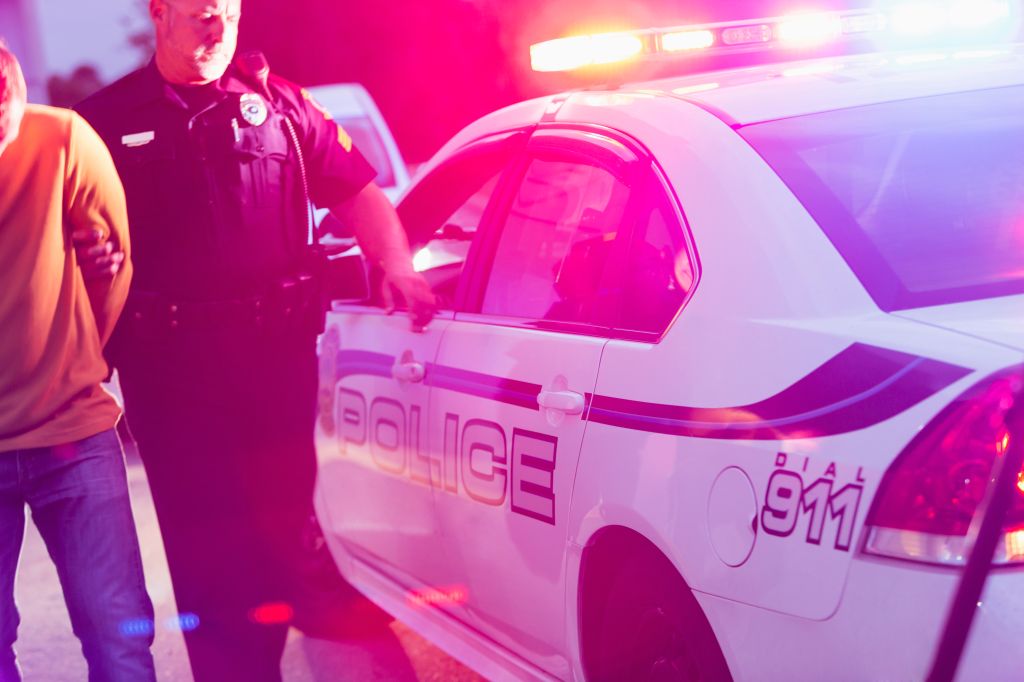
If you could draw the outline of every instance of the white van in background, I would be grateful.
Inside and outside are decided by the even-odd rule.
[[[389,128],[370,94],[360,83],[340,83],[307,88],[313,97],[333,115],[335,121],[345,129],[353,139],[355,145],[378,172],[376,182],[393,203],[409,184],[408,170]]]

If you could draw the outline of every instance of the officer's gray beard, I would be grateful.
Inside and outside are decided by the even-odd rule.
[[[205,80],[216,80],[223,76],[231,61],[232,56],[230,52],[219,50],[215,52],[198,52],[192,62],[201,76]]]

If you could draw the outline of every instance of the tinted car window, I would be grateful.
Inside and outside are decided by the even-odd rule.
[[[485,314],[531,319],[598,324],[601,317],[599,290],[624,217],[629,193],[628,187],[605,168],[583,162],[536,158],[531,161],[513,201],[499,240],[481,310]]]
[[[470,247],[474,240],[491,197],[513,152],[512,144],[497,143],[464,153],[438,168],[416,186],[397,209],[412,242],[415,269],[423,274],[431,285],[443,308],[451,308]]]
[[[1024,162],[1024,88],[1018,86],[885,103],[764,123],[741,129],[741,134],[759,151],[811,213],[882,308],[890,310],[941,304],[1024,292]]]
[[[669,206],[662,204],[652,209],[646,219],[639,222],[632,238],[623,278],[623,303],[618,327],[627,330],[662,334],[678,311],[694,282],[694,272],[674,213]]]

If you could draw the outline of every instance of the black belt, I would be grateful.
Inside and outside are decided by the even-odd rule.
[[[262,294],[232,299],[205,301],[188,300],[159,292],[134,290],[130,293],[122,316],[137,332],[161,335],[178,331],[227,330],[282,327],[309,322],[319,324],[320,309],[318,287],[313,275],[301,274],[280,280]]]

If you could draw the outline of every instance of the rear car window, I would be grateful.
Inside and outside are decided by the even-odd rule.
[[[471,245],[475,239],[494,191],[504,170],[519,148],[520,136],[514,136],[480,143],[460,153],[435,169],[415,186],[399,205],[397,210],[415,253],[413,263],[417,271],[421,272],[430,284],[442,309],[454,309],[457,290]]]
[[[483,314],[540,320],[596,324],[600,322],[602,310],[599,293],[608,260],[623,220],[629,195],[629,188],[605,168],[587,163],[558,160],[534,159],[529,165],[511,207],[499,241],[482,306]]]
[[[817,221],[882,309],[897,310],[1024,293],[1024,138],[1024,87],[1017,86],[885,103],[773,121],[744,127],[739,133],[761,154]]]

